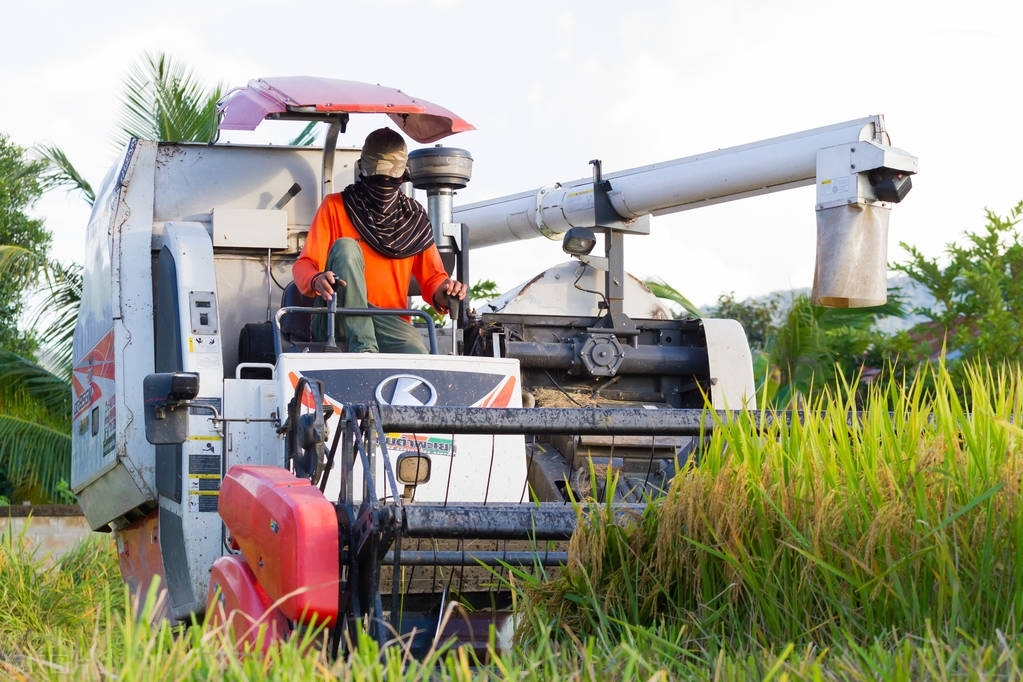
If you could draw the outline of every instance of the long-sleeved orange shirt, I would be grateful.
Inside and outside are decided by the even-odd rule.
[[[300,291],[307,296],[314,296],[310,281],[316,274],[324,270],[330,247],[336,239],[346,237],[355,239],[362,249],[365,265],[365,276],[368,302],[375,307],[397,309],[408,308],[408,292],[411,276],[415,277],[426,302],[434,306],[434,294],[448,277],[435,243],[419,254],[404,258],[392,258],[381,254],[364,242],[349,218],[340,192],[327,196],[315,214],[302,250],[292,269],[293,278]]]

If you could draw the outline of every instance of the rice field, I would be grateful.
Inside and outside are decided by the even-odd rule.
[[[111,540],[97,536],[50,568],[11,535],[0,542],[0,677],[16,680],[336,680],[467,680],[472,679],[563,680],[1023,680],[1023,512],[1021,508],[1023,380],[1019,370],[974,369],[958,388],[940,366],[926,382],[871,387],[860,400],[851,386],[843,395],[822,395],[799,414],[778,414],[760,424],[756,414],[735,414],[711,431],[699,460],[678,473],[669,492],[629,523],[612,524],[608,513],[581,517],[566,569],[545,582],[515,571],[503,576],[515,589],[519,619],[515,649],[482,663],[463,650],[445,646],[416,661],[398,641],[381,651],[373,641],[361,637],[346,660],[329,661],[311,641],[291,643],[264,656],[236,654],[225,633],[205,624],[176,628],[136,619],[120,582]]]

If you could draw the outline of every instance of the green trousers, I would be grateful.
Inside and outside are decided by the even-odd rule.
[[[427,353],[421,334],[414,326],[400,316],[388,314],[368,315],[345,314],[335,318],[335,337],[345,340],[349,352]],[[360,245],[354,239],[341,238],[332,243],[325,267],[348,284],[344,287],[334,287],[338,307],[353,308],[372,308],[368,305],[364,272],[365,266]],[[327,336],[327,315],[313,315],[312,332],[316,339],[325,340]],[[327,302],[317,296],[315,306],[326,306]]]

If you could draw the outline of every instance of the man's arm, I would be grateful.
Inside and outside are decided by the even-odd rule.
[[[419,283],[424,300],[432,304],[435,309],[442,313],[448,313],[448,298],[453,297],[464,300],[469,288],[464,284],[448,276],[436,245],[431,245],[427,250],[416,256],[413,265],[413,274]]]
[[[313,278],[324,269],[330,246],[335,238],[331,226],[336,222],[331,215],[335,209],[331,194],[320,206],[313,219],[300,255],[293,265],[292,272],[293,279],[300,292],[306,296],[314,296],[318,293],[313,288]]]

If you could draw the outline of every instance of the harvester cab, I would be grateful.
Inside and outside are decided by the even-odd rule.
[[[333,648],[343,647],[347,630],[359,621],[381,641],[404,632],[420,647],[452,634],[484,647],[492,624],[508,624],[507,599],[491,572],[505,565],[560,566],[577,518],[574,502],[601,499],[630,510],[665,489],[680,464],[697,454],[708,410],[755,408],[751,357],[742,327],[734,321],[676,317],[624,266],[624,237],[651,231],[651,216],[816,183],[819,239],[814,297],[828,306],[874,305],[884,300],[887,213],[907,192],[917,159],[888,145],[882,117],[875,116],[693,157],[608,174],[593,160],[591,177],[455,208],[453,195],[470,180],[472,157],[466,150],[430,145],[409,153],[410,191],[424,191],[435,240],[456,277],[468,282],[470,250],[542,235],[559,240],[572,258],[486,304],[452,310],[455,328],[438,330],[422,310],[383,311],[311,306],[291,285],[291,270],[321,198],[352,183],[359,150],[336,144],[353,114],[381,114],[408,137],[424,146],[473,127],[450,111],[390,88],[325,78],[264,78],[227,93],[218,105],[220,131],[251,130],[267,119],[321,122],[326,128],[323,146],[131,141],[101,187],[88,228],[82,308],[74,340],[73,488],[93,529],[115,533],[123,577],[140,596],[158,579],[165,618],[181,621],[205,612],[230,624],[241,642],[256,642],[255,624],[266,626],[265,646],[313,624],[326,625]],[[417,319],[431,354],[346,353],[341,339],[312,339],[310,316],[401,314]],[[473,613],[447,628],[441,616],[456,601]]]

